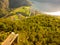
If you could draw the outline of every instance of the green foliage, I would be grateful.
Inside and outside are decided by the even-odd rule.
[[[6,32],[2,31],[0,33],[0,45],[1,45],[1,44],[7,37],[8,34],[9,36],[10,32]]]
[[[37,15],[39,16],[34,16],[21,20],[16,20],[14,21],[6,19],[0,19],[0,29],[1,33],[2,31],[7,33],[8,32],[14,32],[19,33],[18,40],[18,44],[16,45],[60,45],[60,20],[59,22],[60,19],[56,18],[52,16],[44,15]],[[7,35],[3,33],[4,36],[3,36],[5,38],[0,38],[0,40],[2,40],[3,41],[7,36],[4,35]],[[1,35],[0,33],[1,37],[2,37],[2,33]]]
[[[30,7],[28,6],[22,6],[22,7],[15,9],[9,13],[11,13],[17,15],[22,14],[24,16],[29,16],[30,12]]]
[[[60,19],[57,18],[53,16],[49,16],[44,14],[40,14],[38,11],[32,12],[34,11],[30,12],[30,7],[26,6],[24,6],[13,10],[10,12],[6,10],[0,8],[0,17],[2,17],[6,15],[6,17],[9,17],[7,18],[0,18],[0,44],[4,41],[11,32],[14,32],[19,34],[18,38],[18,42],[17,45],[60,45]],[[29,16],[31,15],[36,15],[34,16]],[[25,18],[26,17],[28,18]]]
[[[30,7],[26,6],[24,6],[13,10],[10,12],[4,9],[1,9],[0,7],[0,17],[1,17],[5,16],[9,18],[0,18],[0,44],[4,41],[11,32],[14,32],[19,34],[18,38],[18,42],[17,45],[60,45],[60,19],[57,18],[53,16],[49,16],[44,14],[40,14],[38,11],[32,12],[34,11],[30,12]],[[31,15],[36,15],[34,16],[29,16]],[[25,18],[26,17],[28,18]]]
[[[23,41],[19,41],[23,43],[21,45],[29,45],[30,43],[31,45],[53,45],[54,44],[54,45],[59,45],[60,43],[59,42],[60,42],[60,36],[59,35],[60,35],[60,31],[59,30],[60,30],[59,26],[60,27],[60,22],[59,19],[56,18],[52,16],[45,16],[46,15],[34,16],[25,20],[23,20],[23,25],[22,25],[22,28],[20,27],[19,31],[21,29],[21,30],[26,31],[26,33],[25,34],[21,34],[24,35],[24,36],[22,36],[23,37]],[[25,36],[27,32],[27,36]],[[20,34],[21,32],[19,32]],[[21,37],[21,35],[19,35]],[[26,37],[26,39],[24,39]],[[21,40],[21,38],[19,38]],[[23,42],[25,40],[25,42]],[[26,40],[28,41],[26,42]],[[31,44],[31,42],[33,43]],[[23,32],[22,32],[23,33]],[[25,37],[24,36],[25,36]],[[59,38],[58,38],[59,37]],[[27,43],[28,42],[28,43]]]
[[[9,11],[5,9],[0,8],[0,18],[4,17],[8,15],[9,15]]]

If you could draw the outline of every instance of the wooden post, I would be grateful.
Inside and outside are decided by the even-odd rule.
[[[18,36],[18,34],[15,34],[13,31],[7,38],[4,42],[3,41],[1,45],[11,45]]]

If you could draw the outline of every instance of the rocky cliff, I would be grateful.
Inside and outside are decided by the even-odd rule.
[[[27,0],[9,0],[9,4],[10,8],[17,8],[21,6],[30,6],[31,5],[29,1]]]

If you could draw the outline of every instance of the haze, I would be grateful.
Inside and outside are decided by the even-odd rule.
[[[33,6],[32,7],[41,11],[48,11],[46,12],[58,11],[60,10],[60,0],[30,0],[33,4]]]

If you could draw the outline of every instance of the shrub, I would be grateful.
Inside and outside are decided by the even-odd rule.
[[[0,29],[3,29],[4,32],[10,32],[14,31],[14,32],[19,34],[18,39],[18,44],[16,45],[60,45],[60,19],[57,18],[53,16],[43,15],[39,14],[41,15],[33,16],[32,16],[28,18],[21,20],[16,20],[14,21],[6,19],[1,19],[0,21],[0,25],[1,25]],[[0,40],[3,40],[4,38],[1,39],[0,37]],[[2,33],[2,30],[1,31]],[[5,34],[4,33],[4,35],[5,35]]]

